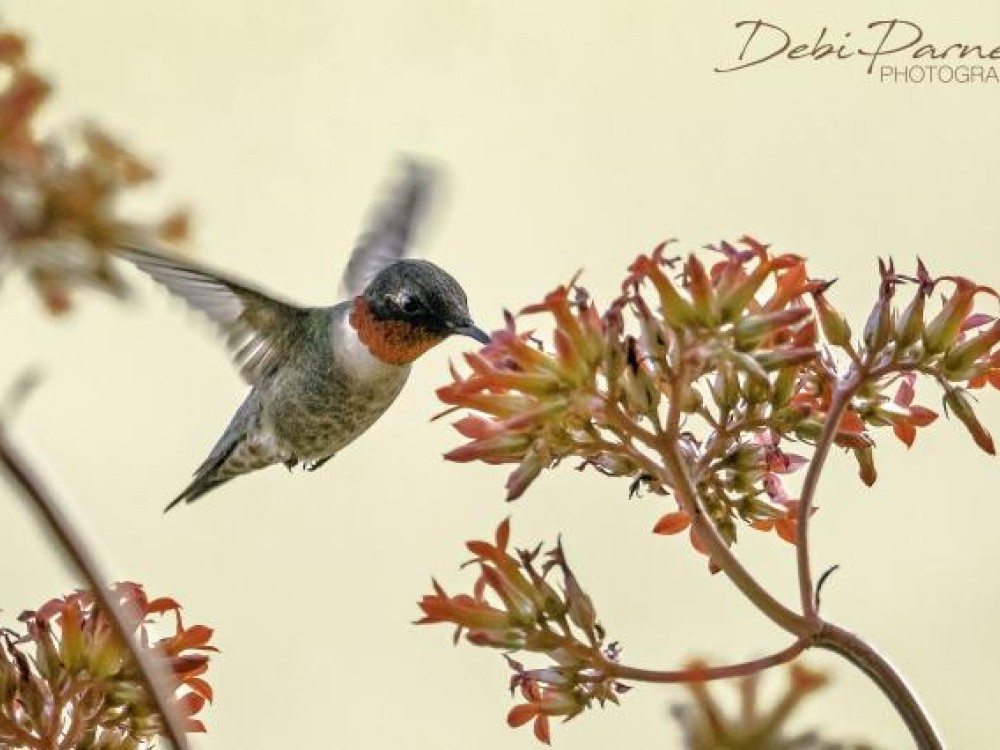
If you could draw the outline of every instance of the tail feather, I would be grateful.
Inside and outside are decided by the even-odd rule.
[[[194,478],[184,490],[165,507],[164,514],[182,502],[190,503],[224,483],[236,475],[231,473],[223,473],[223,468],[242,440],[252,409],[252,391],[251,396],[246,399],[236,413],[222,436],[211,450],[208,457],[194,472]]]
[[[223,465],[238,445],[238,441],[233,441],[226,451],[221,453],[214,461],[202,464],[196,472],[193,481],[175,498],[164,508],[164,514],[182,502],[191,503],[212,490],[230,480],[234,476],[219,476],[218,474]]]
[[[174,499],[165,507],[164,513],[168,512],[181,502],[191,503],[214,489],[230,480],[233,477],[227,477],[223,479],[204,477],[198,477],[193,481]]]

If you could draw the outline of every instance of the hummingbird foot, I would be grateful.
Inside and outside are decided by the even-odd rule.
[[[305,470],[309,472],[314,472],[322,466],[333,457],[333,454],[325,457],[314,461],[309,462],[304,465]]]
[[[291,456],[282,462],[291,474],[292,469],[298,464],[298,459],[294,456]]]

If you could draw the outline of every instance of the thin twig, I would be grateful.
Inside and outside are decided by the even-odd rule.
[[[819,613],[821,606],[821,596],[822,590],[829,577],[840,568],[840,564],[835,564],[823,572],[816,583],[815,597],[814,597],[816,613]]]
[[[188,750],[189,746],[177,712],[170,698],[172,694],[165,669],[154,657],[139,647],[133,634],[137,624],[136,613],[118,603],[114,598],[107,579],[82,536],[62,510],[63,504],[57,500],[25,457],[10,439],[2,423],[0,423],[0,462],[12,483],[28,504],[34,507],[52,535],[83,577],[110,618],[115,632],[131,653],[140,674],[144,686],[163,722],[163,735],[176,750]]]
[[[826,415],[823,431],[817,443],[804,480],[797,515],[796,551],[801,606],[804,617],[812,621],[817,621],[817,613],[811,569],[809,541],[809,522],[812,512],[815,494],[825,462],[834,443],[841,420],[857,388],[864,379],[857,371],[852,370],[852,377],[838,385],[833,394],[830,407]]]
[[[783,650],[762,658],[740,663],[717,667],[698,667],[681,670],[661,671],[636,668],[608,661],[601,667],[606,675],[621,679],[651,683],[688,683],[747,676],[771,667],[790,662],[805,650],[810,644],[808,640],[800,638]]]

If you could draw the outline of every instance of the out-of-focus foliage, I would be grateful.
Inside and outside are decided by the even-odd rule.
[[[58,137],[39,135],[36,115],[51,94],[51,84],[29,64],[27,40],[0,25],[0,275],[18,267],[28,276],[49,311],[56,314],[69,310],[73,289],[83,286],[95,287],[119,296],[126,288],[108,258],[117,240],[152,238],[179,241],[187,235],[188,217],[178,211],[155,223],[131,222],[118,215],[117,203],[122,194],[153,179],[154,170],[100,127],[91,123],[74,126]]]
[[[34,611],[24,612],[19,618],[26,630],[22,635],[8,628],[0,629],[0,748],[97,750],[121,750],[152,747],[162,730],[162,721],[153,708],[127,648],[115,635],[112,625],[89,591],[79,591],[48,601]],[[203,625],[183,625],[180,604],[166,596],[150,600],[140,585],[123,581],[112,588],[120,605],[137,615],[136,641],[157,659],[162,659],[174,683],[174,697],[188,732],[205,732],[204,724],[194,717],[214,695],[203,677],[208,668],[213,630]],[[153,631],[171,628],[170,634],[154,639]]]
[[[738,693],[738,709],[731,712],[713,696],[715,691],[704,682],[695,682],[686,686],[692,701],[675,705],[672,712],[681,727],[686,750],[874,750],[871,745],[836,741],[825,738],[815,731],[798,732],[789,729],[787,725],[802,701],[827,685],[829,678],[796,662],[788,667],[788,685],[783,694],[766,709],[762,707],[760,693],[762,675],[758,673],[730,681]],[[688,668],[694,670],[704,665],[694,661]]]

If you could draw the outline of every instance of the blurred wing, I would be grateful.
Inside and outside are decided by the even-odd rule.
[[[408,252],[418,225],[426,213],[432,194],[434,175],[430,166],[413,161],[406,161],[404,175],[398,184],[394,186],[387,200],[377,208],[365,232],[361,235],[344,272],[342,284],[348,295],[352,297],[361,293],[380,270],[400,259]]]
[[[204,269],[198,268],[181,260],[163,256],[137,246],[121,245],[119,256],[130,262],[193,307],[207,315],[224,334],[235,363],[246,381],[253,385],[277,367],[294,341],[297,324],[304,318],[305,310],[297,306],[276,300],[263,293]]]

